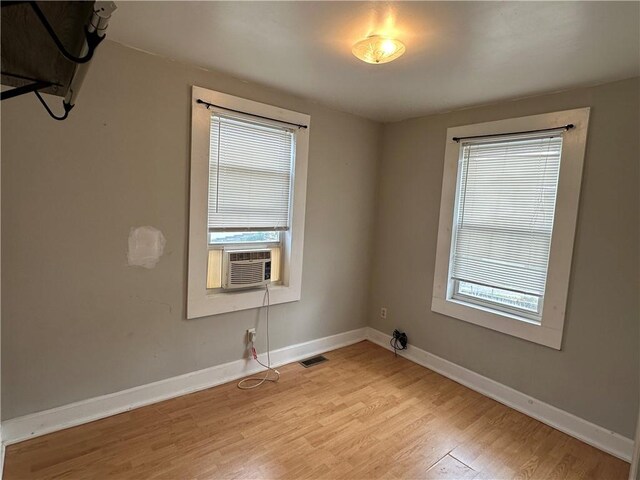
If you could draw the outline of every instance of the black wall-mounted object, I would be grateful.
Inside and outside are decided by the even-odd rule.
[[[114,2],[94,1],[1,1],[1,84],[15,88],[1,92],[1,99],[5,100],[27,93],[34,92],[49,114],[57,120],[64,120],[74,105],[81,85],[96,48],[103,39],[111,14],[116,9]],[[59,116],[55,115],[40,94],[45,93],[63,97],[63,113]]]

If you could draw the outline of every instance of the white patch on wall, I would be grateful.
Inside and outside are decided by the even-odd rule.
[[[143,226],[135,228],[131,228],[128,240],[128,266],[138,266],[150,269],[155,267],[163,253],[166,242],[165,238],[161,231],[151,226]]]

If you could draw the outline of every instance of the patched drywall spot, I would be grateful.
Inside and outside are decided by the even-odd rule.
[[[165,238],[161,231],[151,226],[140,226],[142,227],[131,228],[128,240],[128,262],[129,266],[138,266],[150,269],[155,267],[163,253],[166,242]]]

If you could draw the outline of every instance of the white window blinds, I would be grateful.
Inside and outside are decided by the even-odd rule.
[[[559,131],[543,136],[508,137],[462,142],[459,164],[459,176],[454,217],[454,241],[450,274],[453,279],[539,296],[544,295],[553,224],[563,135]]]
[[[211,117],[210,138],[208,205],[208,228],[210,232],[221,231],[253,231],[288,230],[292,173],[292,161],[294,157],[295,143],[293,131],[287,128],[215,113]]]

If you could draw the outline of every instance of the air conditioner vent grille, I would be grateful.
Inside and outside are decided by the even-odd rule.
[[[232,285],[243,285],[259,283],[263,281],[263,263],[231,263],[230,268],[230,280]]]
[[[271,257],[271,251],[246,251],[244,252],[233,252],[229,254],[229,260],[233,262],[236,261],[265,260],[269,260]]]

